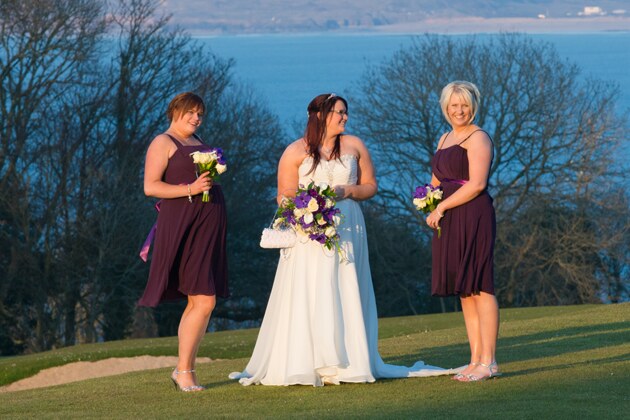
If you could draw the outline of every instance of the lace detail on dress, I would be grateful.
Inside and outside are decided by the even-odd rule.
[[[356,156],[351,154],[342,154],[340,159],[328,160],[321,159],[314,171],[309,173],[314,158],[308,156],[303,160],[299,168],[299,183],[303,185],[307,185],[311,182],[319,183],[323,182],[332,186],[337,185],[356,184],[358,180],[358,160]]]

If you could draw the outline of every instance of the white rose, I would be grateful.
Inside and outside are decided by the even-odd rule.
[[[306,213],[305,209],[295,208],[293,212],[293,213],[296,218],[300,218],[302,216]]]
[[[326,199],[326,205],[325,203],[326,208],[332,208],[334,206],[334,202],[330,199]]]
[[[323,182],[322,182],[317,185],[320,190],[321,191],[327,190],[326,189],[330,186],[327,183]]]
[[[419,209],[425,208],[427,204],[426,201],[424,199],[416,198],[413,200],[413,204]]]
[[[308,213],[303,216],[303,220],[305,224],[309,224],[313,222],[313,215],[310,213]]]
[[[439,200],[442,199],[443,193],[443,191],[441,190],[435,190],[433,196],[434,198]]]
[[[336,234],[336,230],[333,226],[329,226],[325,231],[324,234],[325,232],[326,237],[330,238],[334,236]]]
[[[312,197],[309,201],[308,205],[307,207],[310,212],[314,212],[318,210],[319,208],[319,206],[316,199]]]
[[[199,152],[194,152],[189,155],[192,157],[193,161],[193,163],[198,163],[199,161]]]
[[[228,167],[224,164],[221,164],[217,163],[216,168],[218,174],[221,174],[225,172],[227,168]]]
[[[321,226],[325,225],[327,223],[324,217],[320,215],[319,219],[318,217],[317,220],[317,224]]]

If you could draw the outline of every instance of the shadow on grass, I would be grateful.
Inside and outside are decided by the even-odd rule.
[[[531,334],[507,337],[500,337],[497,344],[497,359],[503,362],[511,362],[553,357],[583,351],[618,345],[627,344],[627,340],[630,329],[627,322],[617,322],[612,323],[557,329]],[[469,355],[468,343],[427,348],[415,353],[386,358],[386,363],[411,365],[418,360],[423,360],[427,363],[432,364],[441,363],[447,365],[458,366],[467,362]],[[624,360],[628,360],[627,354]]]
[[[620,362],[626,362],[630,359],[630,354],[627,353],[622,355],[611,357],[592,359],[584,361],[569,363],[565,363],[528,369],[514,370],[509,372],[508,376],[517,376],[526,375],[543,372],[556,371],[572,368],[599,365],[603,365]]]
[[[229,379],[230,380],[225,380],[217,382],[210,382],[202,384],[200,384],[206,388],[206,390],[210,390],[214,388],[218,388],[222,387],[236,383],[238,384],[238,381]]]

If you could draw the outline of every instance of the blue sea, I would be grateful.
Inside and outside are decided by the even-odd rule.
[[[212,51],[221,57],[235,59],[234,74],[237,79],[251,86],[268,105],[271,111],[278,115],[290,134],[294,133],[291,129],[295,122],[302,121],[308,103],[317,93],[332,92],[342,94],[351,90],[353,86],[362,76],[368,66],[377,65],[391,56],[394,52],[411,44],[413,35],[392,34],[336,35],[255,35],[210,37],[196,38],[202,42],[207,43]],[[589,77],[617,83],[621,91],[616,111],[621,113],[630,111],[630,32],[602,32],[598,33],[554,34],[529,34],[533,39],[553,43],[561,57],[580,66],[584,78]],[[349,120],[349,130],[353,130]],[[480,36],[494,36],[489,34]]]

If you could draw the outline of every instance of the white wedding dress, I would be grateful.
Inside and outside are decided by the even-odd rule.
[[[318,243],[304,238],[280,258],[270,297],[252,356],[244,371],[230,373],[230,379],[239,379],[241,384],[286,385],[300,384],[318,386],[328,384],[374,382],[376,378],[394,378],[416,376],[432,376],[457,373],[460,369],[444,369],[417,362],[412,368],[385,364],[379,355],[377,347],[378,327],[376,304],[369,265],[367,240],[364,220],[359,204],[351,199],[337,201],[342,217],[339,227],[340,243],[348,261],[342,261],[337,252],[327,250]],[[357,158],[352,155],[343,155],[340,160],[321,161],[315,171],[309,174],[313,158],[307,157],[299,167],[299,183],[305,186],[312,181],[332,185],[357,184]]]

